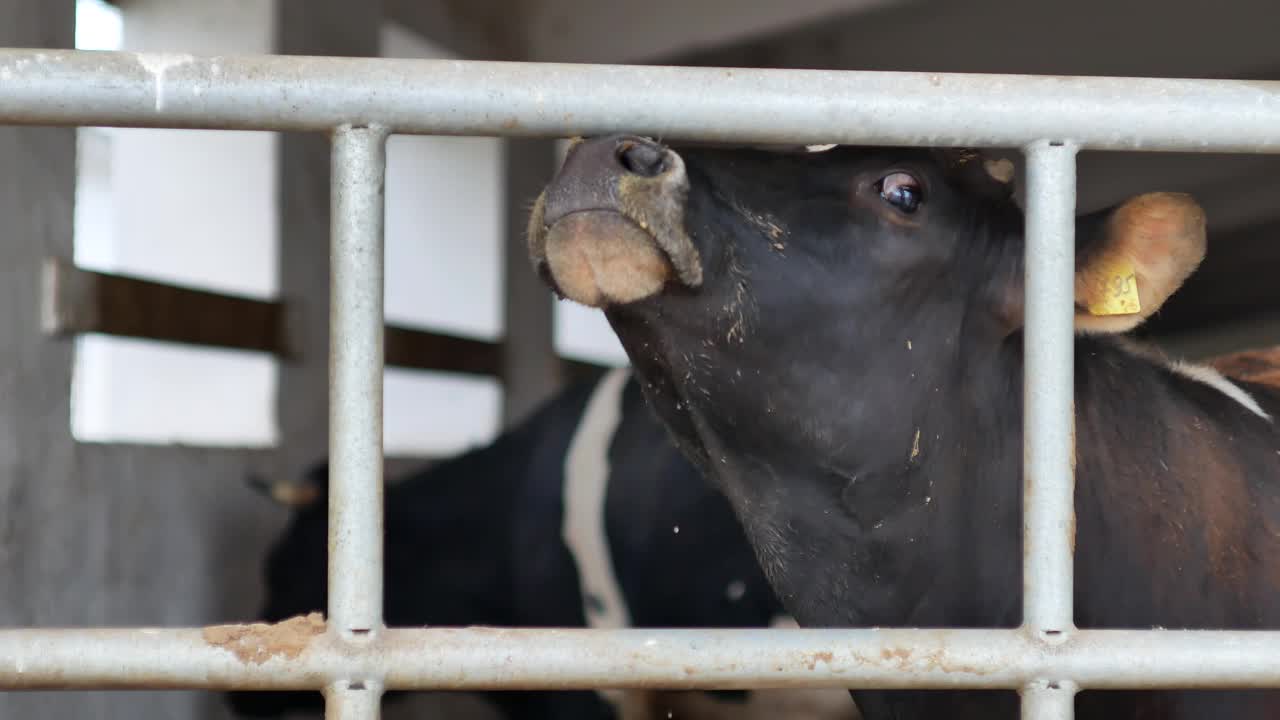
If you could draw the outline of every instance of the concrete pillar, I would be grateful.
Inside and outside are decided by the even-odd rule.
[[[81,214],[75,261],[96,269],[145,276],[222,291],[270,298],[277,290],[275,191],[276,134],[263,132],[106,128],[87,131],[81,145],[98,153],[81,155],[81,168],[97,159],[102,186],[82,186],[85,198],[106,200],[97,217]],[[191,444],[268,446],[275,441],[275,367],[266,355],[214,353],[199,348],[154,345],[92,336],[78,345],[73,423],[78,438],[100,441],[167,441],[172,438]],[[274,47],[274,0],[131,0],[120,5],[123,21],[122,50],[206,54],[264,54]]]
[[[507,242],[505,264],[505,336],[503,371],[504,391],[504,424],[508,426],[520,420],[559,388],[561,375],[554,345],[553,298],[544,284],[532,271],[527,252],[526,231],[529,207],[550,178],[554,170],[555,143],[549,140],[512,138],[505,141],[505,176],[507,211]]]
[[[261,460],[252,453],[193,449],[79,445],[72,440],[70,418],[73,340],[45,338],[40,327],[40,262],[46,256],[72,257],[77,134],[70,128],[0,128],[0,329],[0,507],[0,626],[37,627],[127,625],[187,625],[245,619],[253,612],[259,572],[254,558],[279,526],[271,524],[271,507],[242,485],[248,463]],[[187,720],[228,718],[216,694],[191,692],[42,692],[0,694],[0,717],[64,720],[160,717]],[[75,0],[0,0],[0,46],[68,48],[74,45]]]
[[[44,577],[65,572],[68,592],[79,585],[74,570],[84,559],[75,557],[83,548],[83,529],[52,522],[65,503],[75,506],[76,492],[74,451],[69,421],[72,342],[45,339],[40,328],[40,264],[47,255],[71,256],[75,178],[75,131],[71,129],[0,127],[0,294],[0,448],[0,586],[5,592],[0,604],[0,625],[29,625],[76,614],[62,612],[67,598]],[[52,0],[35,4],[19,0],[0,0],[0,46],[64,48],[74,45],[74,0]],[[0,716],[11,716],[4,703],[0,698]]]
[[[0,324],[0,488],[0,626],[18,626],[91,621],[95,616],[91,591],[100,577],[96,570],[103,556],[93,551],[94,539],[100,541],[101,523],[89,523],[79,498],[81,490],[69,421],[72,342],[45,339],[40,328],[40,263],[49,253],[71,257],[75,176],[75,130],[69,129],[0,127]],[[52,0],[36,3],[0,0],[0,46],[66,48],[74,45],[74,0]],[[0,717],[90,717],[101,704],[93,697],[66,701],[44,694],[0,694]]]
[[[299,360],[282,364],[277,398],[281,461],[279,467],[280,477],[296,478],[309,463],[327,458],[329,218],[330,141],[326,134],[283,133],[279,142],[280,295],[295,313],[289,318],[290,344],[299,354]],[[339,56],[378,56],[382,16],[380,1],[353,3],[346,0],[278,0],[277,31],[277,52],[284,54]]]

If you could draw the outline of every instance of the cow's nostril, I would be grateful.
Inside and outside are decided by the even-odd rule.
[[[660,147],[650,142],[634,140],[627,140],[620,143],[617,149],[617,154],[619,161],[624,168],[631,173],[647,177],[656,177],[667,170],[666,152]]]

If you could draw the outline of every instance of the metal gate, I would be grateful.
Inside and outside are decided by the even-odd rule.
[[[117,126],[331,132],[333,142],[331,267],[329,603],[327,624],[315,617],[278,624],[179,629],[0,629],[0,689],[320,689],[326,694],[328,719],[373,719],[385,689],[751,688],[756,687],[980,688],[1020,690],[1024,718],[1071,718],[1074,693],[1081,689],[1280,687],[1280,632],[1077,630],[1072,623],[1073,433],[1072,384],[1075,157],[1078,149],[1280,153],[1280,83],[861,72],[740,70],[296,57],[214,57],[96,52],[0,50],[0,124]],[[1024,624],[1016,629],[703,630],[393,629],[382,625],[382,553],[383,185],[386,139],[390,133],[561,136],[621,131],[681,139],[766,143],[897,144],[1023,148],[1028,159]]]

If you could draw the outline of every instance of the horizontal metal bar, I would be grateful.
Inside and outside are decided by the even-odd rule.
[[[324,131],[346,124],[381,124],[398,133],[551,137],[626,131],[672,138],[761,143],[843,143],[999,147],[1021,147],[1042,138],[1070,139],[1086,149],[1169,151],[1280,152],[1280,82],[801,70],[760,70],[280,56],[238,57],[0,49],[0,124],[105,125],[152,127]]]
[[[807,687],[926,688],[940,689],[981,688],[1019,689],[1046,678],[1072,680],[1082,689],[1169,688],[1280,688],[1280,631],[1076,631],[1060,644],[1047,644],[1020,630],[942,629],[807,629],[627,630],[447,628],[385,630],[367,644],[354,644],[334,636],[318,619],[280,624],[181,629],[0,630],[0,690],[49,689],[317,689],[346,678],[381,683],[389,690],[563,689],[622,688],[719,689]]]

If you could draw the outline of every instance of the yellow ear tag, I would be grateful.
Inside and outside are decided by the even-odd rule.
[[[1121,255],[1110,258],[1099,268],[1096,292],[1090,299],[1087,309],[1090,314],[1096,316],[1103,316],[1137,314],[1141,309],[1135,270],[1131,262],[1127,257]]]

